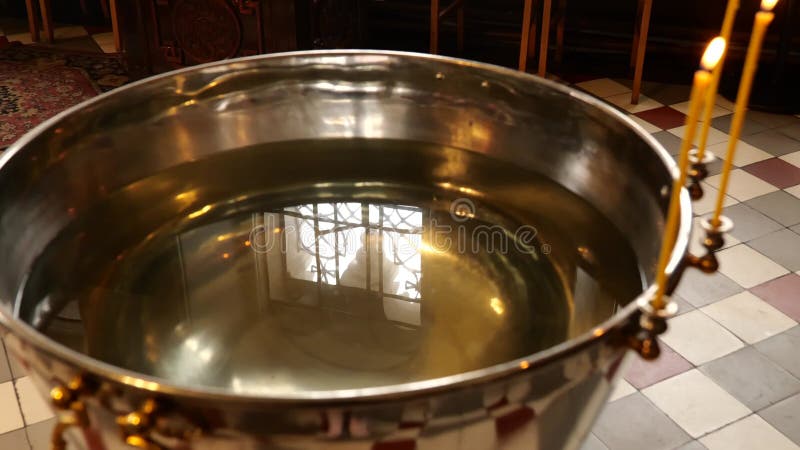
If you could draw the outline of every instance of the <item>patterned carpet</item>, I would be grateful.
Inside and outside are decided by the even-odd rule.
[[[44,47],[9,44],[0,50],[0,150],[8,146],[30,129],[61,111],[98,94],[126,83],[129,79],[123,66],[116,56],[100,54],[69,51]]]

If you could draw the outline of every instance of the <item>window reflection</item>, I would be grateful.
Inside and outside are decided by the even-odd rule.
[[[267,213],[266,222],[281,230],[283,240],[282,245],[286,250],[286,269],[290,277],[330,285],[340,285],[377,291],[391,297],[407,300],[420,300],[421,257],[418,249],[422,241],[423,211],[418,207],[344,202],[308,204],[289,207],[278,213]]]

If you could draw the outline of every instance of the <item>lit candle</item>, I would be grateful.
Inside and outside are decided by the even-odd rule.
[[[756,13],[754,24],[737,95],[735,109],[729,133],[729,138],[726,156],[723,166],[715,208],[711,223],[714,227],[718,227],[729,180],[730,173],[746,111],[752,85],[764,37],[767,29],[774,17],[772,10],[779,0],[762,0],[761,11]]]
[[[697,160],[702,162],[704,158],[705,150],[711,122],[711,117],[715,103],[719,83],[724,63],[724,57],[717,65],[712,72],[712,79],[709,86],[705,105],[702,117],[702,122],[698,143]],[[730,37],[735,19],[736,13],[739,7],[739,0],[729,0],[727,5],[720,35],[726,43],[730,41]]]
[[[689,109],[686,120],[686,127],[679,154],[678,165],[679,175],[673,182],[662,244],[656,271],[656,283],[657,289],[651,304],[654,309],[661,309],[666,306],[663,296],[666,288],[666,269],[676,236],[679,224],[680,195],[686,181],[688,169],[689,153],[695,134],[698,116],[706,96],[707,90],[712,78],[711,72],[720,60],[725,49],[725,40],[718,36],[709,44],[704,53],[701,62],[701,69],[695,72],[690,98]]]

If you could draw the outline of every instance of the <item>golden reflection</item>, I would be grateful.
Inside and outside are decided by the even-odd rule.
[[[155,391],[160,389],[160,385],[156,382],[152,382],[128,376],[123,376],[120,380],[124,383],[141,389],[145,389]]]
[[[437,248],[433,246],[426,242],[423,241],[418,244],[418,251],[421,253],[433,255],[446,255],[447,252]]]
[[[473,196],[480,196],[483,194],[479,191],[465,186],[458,186],[453,184],[449,182],[442,182],[437,185],[444,189],[452,191],[456,191],[465,194]]]
[[[189,203],[196,201],[197,197],[197,192],[194,190],[190,190],[192,191],[188,191],[180,193],[175,196],[175,199],[179,201],[185,201]]]
[[[499,298],[495,297],[494,297],[490,299],[490,306],[494,311],[497,315],[503,315],[505,311],[505,306],[503,302]]]
[[[66,392],[65,391],[62,387],[58,386],[59,387],[54,387],[50,392],[51,399],[56,403],[58,403],[62,401],[66,396]]]
[[[212,207],[211,205],[205,205],[203,208],[190,214],[189,214],[188,218],[190,219],[194,219],[203,215],[210,211]]]

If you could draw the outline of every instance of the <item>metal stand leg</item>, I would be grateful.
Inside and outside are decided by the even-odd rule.
[[[43,25],[43,30],[45,35],[45,39],[48,43],[52,43],[54,40],[54,35],[52,19],[51,5],[50,0],[39,0],[40,7]]]
[[[39,31],[38,22],[36,17],[37,11],[35,5],[34,0],[25,0],[26,10],[30,35],[33,42],[39,42]]]
[[[529,43],[531,28],[532,4],[533,0],[525,0],[524,5],[520,45],[519,66],[520,71],[526,71]]]
[[[546,70],[548,53],[550,21],[552,4],[552,0],[544,0],[544,4],[543,8],[541,30],[540,45],[539,58],[538,75],[542,77],[546,76]]]
[[[116,0],[109,0],[110,16],[112,25],[112,29],[115,47],[116,51],[121,53],[122,49],[122,44],[121,40],[117,13]]]
[[[557,65],[560,65],[563,59],[564,38],[566,14],[566,0],[559,0],[557,15],[556,40],[556,51],[555,60]]]
[[[430,29],[430,54],[438,54],[439,24],[439,0],[431,0],[431,4]]]
[[[631,104],[638,104],[641,88],[644,61],[648,35],[649,24],[652,6],[652,0],[643,0],[643,4],[642,13],[640,19],[640,29],[638,41],[636,48],[636,55],[635,68],[631,100]]]

